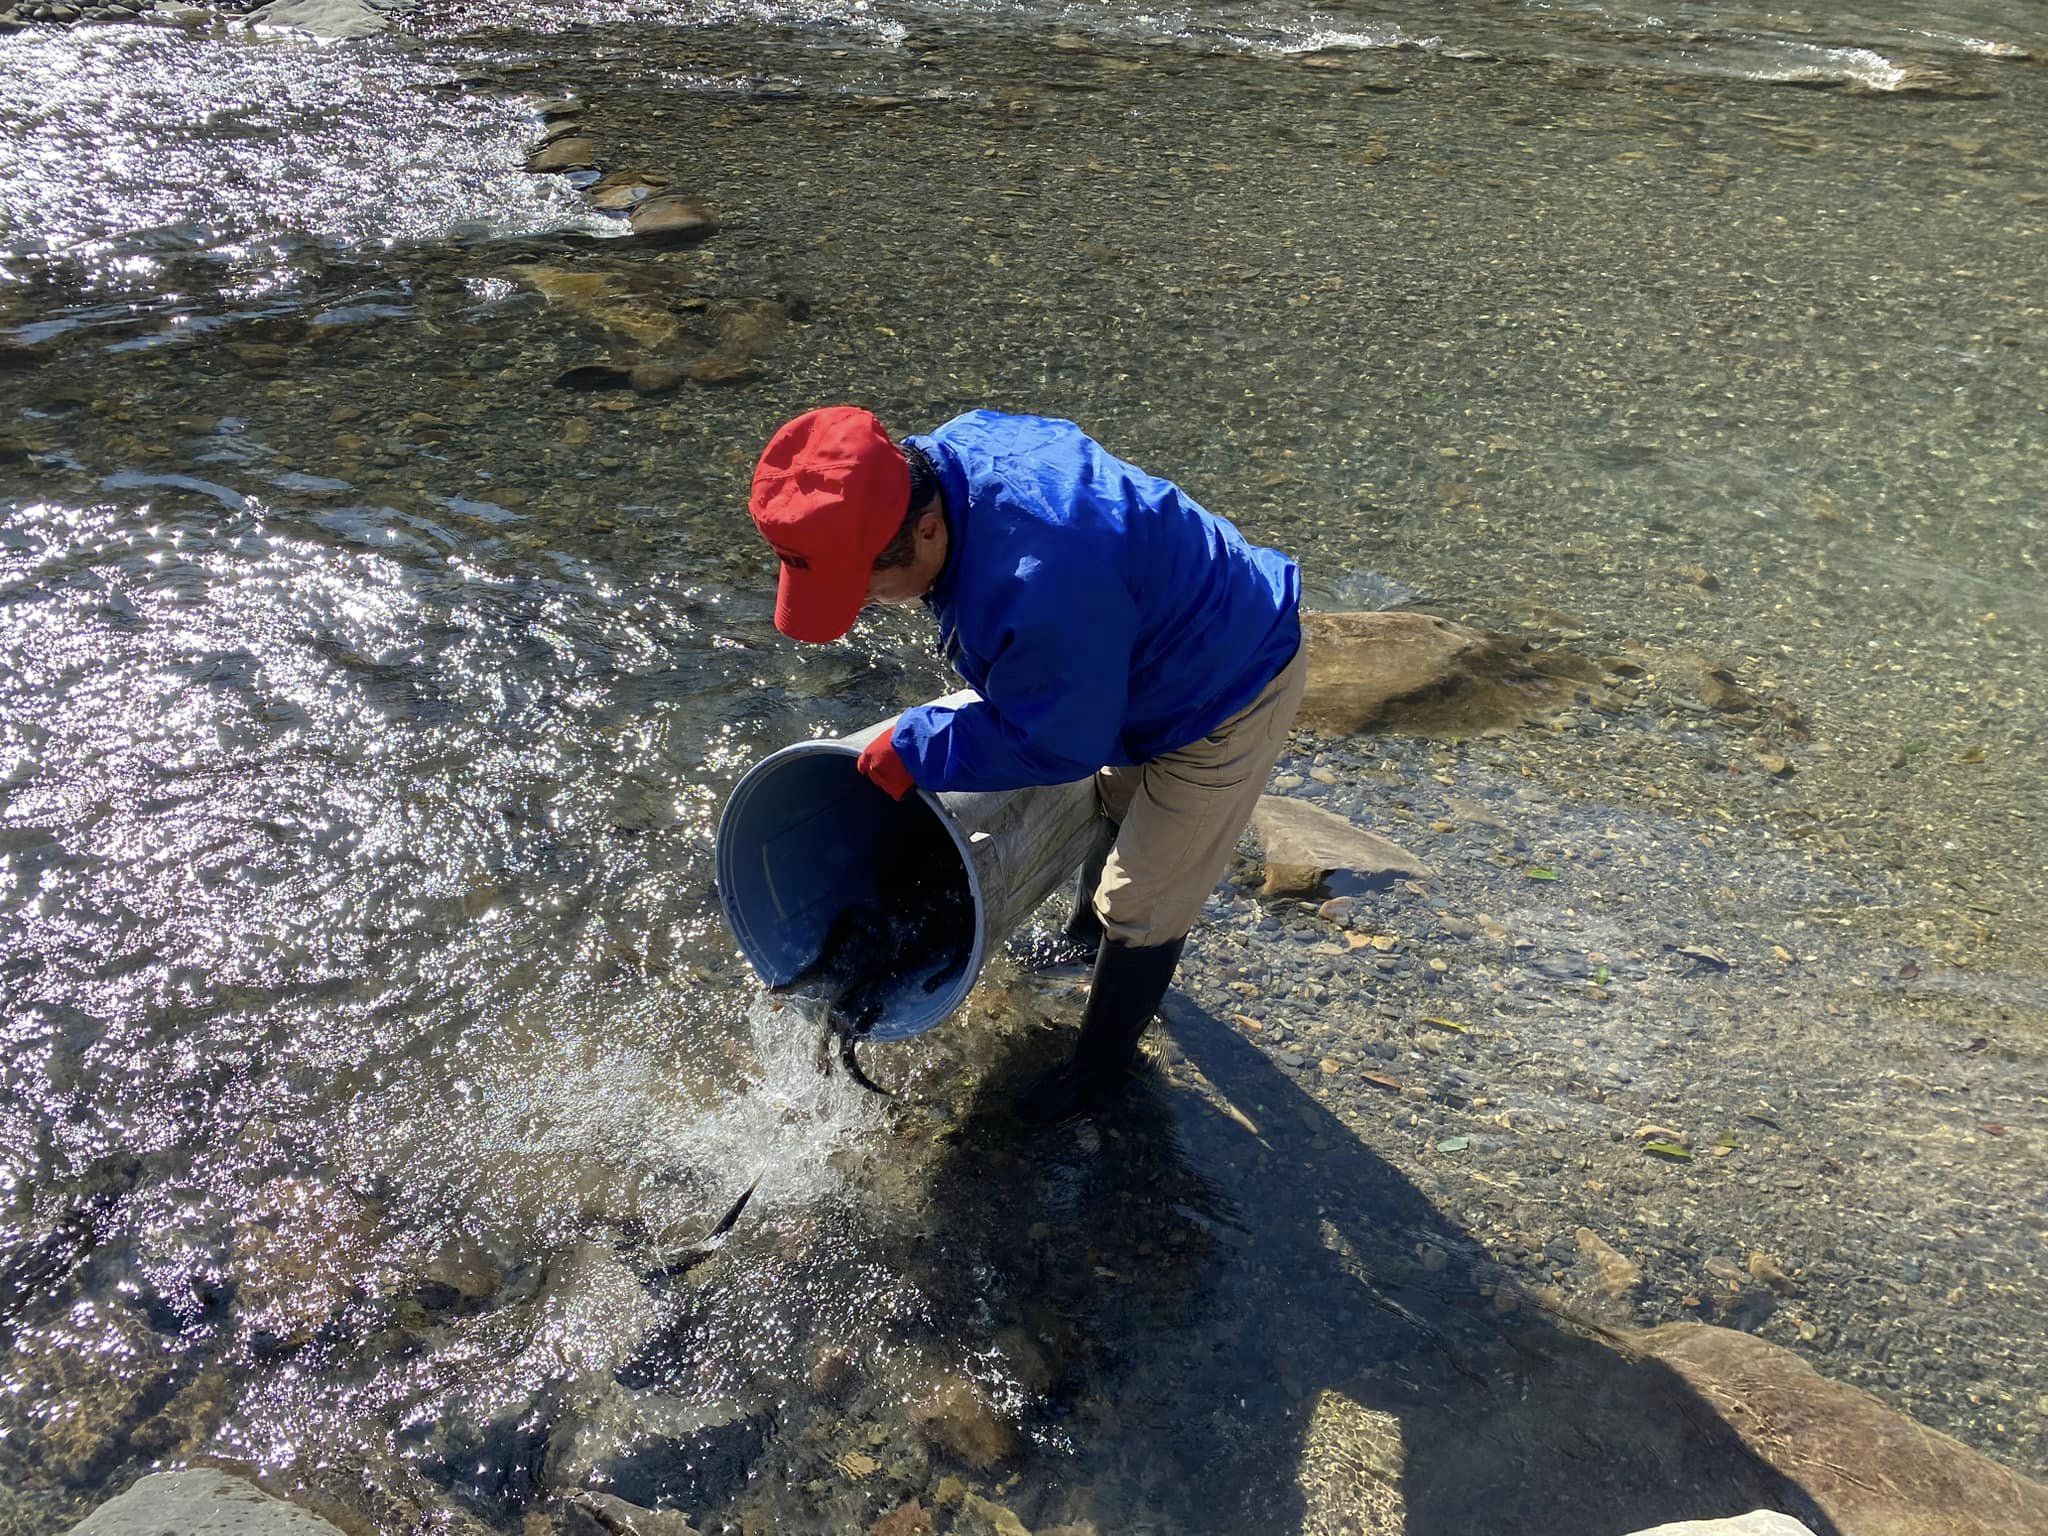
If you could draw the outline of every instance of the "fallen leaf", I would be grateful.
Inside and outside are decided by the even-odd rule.
[[[1651,1141],[1643,1144],[1643,1150],[1647,1153],[1665,1159],[1675,1161],[1690,1161],[1693,1155],[1687,1148],[1675,1142],[1663,1141]]]
[[[879,1470],[880,1464],[875,1458],[858,1451],[847,1451],[836,1458],[835,1464],[845,1475],[855,1480],[863,1479]]]
[[[1463,1034],[1468,1032],[1468,1026],[1450,1019],[1436,1016],[1422,1016],[1419,1022],[1429,1025],[1454,1033]]]
[[[1534,880],[1555,882],[1560,878],[1555,870],[1539,867],[1530,867],[1525,872],[1527,877]]]
[[[2008,1129],[2004,1124],[1993,1122],[1982,1123],[1981,1129],[1990,1134],[1997,1137],[2002,1137],[2008,1134]]]
[[[1387,1091],[1398,1093],[1404,1087],[1399,1079],[1387,1074],[1368,1072],[1361,1075],[1364,1082]]]

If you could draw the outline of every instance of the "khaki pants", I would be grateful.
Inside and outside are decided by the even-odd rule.
[[[1137,766],[1104,768],[1096,780],[1102,811],[1120,825],[1094,897],[1094,906],[1108,936],[1129,945],[1157,945],[1187,936],[1224,871],[1286,742],[1307,683],[1306,643],[1253,702],[1205,737],[1181,749]]]

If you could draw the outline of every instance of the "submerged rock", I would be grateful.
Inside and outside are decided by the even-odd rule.
[[[1398,878],[1427,878],[1431,868],[1397,844],[1362,829],[1342,817],[1303,801],[1270,795],[1261,797],[1253,813],[1252,828],[1264,874],[1259,893],[1270,896],[1305,896],[1318,893],[1334,875],[1367,888],[1388,884]]]
[[[629,224],[633,234],[644,239],[680,244],[698,241],[718,232],[719,224],[715,214],[701,205],[679,194],[659,193],[638,202],[629,216]]]
[[[977,1387],[961,1377],[947,1377],[936,1382],[922,1402],[915,1407],[912,1416],[916,1429],[928,1442],[976,1470],[986,1470],[1014,1453],[1017,1442],[1015,1429],[1001,1417]]]
[[[688,366],[687,377],[694,383],[710,387],[739,385],[756,381],[763,376],[763,369],[752,360],[723,353],[713,353]]]
[[[696,1529],[684,1515],[672,1511],[649,1509],[609,1493],[583,1490],[570,1498],[569,1503],[615,1536],[698,1536]]]
[[[1626,1297],[1641,1280],[1641,1267],[1620,1253],[1589,1228],[1581,1227],[1576,1230],[1575,1241],[1580,1256],[1592,1264],[1597,1274],[1597,1285],[1600,1292],[1608,1298],[1618,1300]]]
[[[242,1478],[209,1467],[148,1475],[117,1497],[101,1505],[71,1531],[70,1536],[177,1536],[203,1532],[210,1536],[343,1536],[339,1528],[318,1516],[272,1496]]]
[[[542,294],[550,302],[587,319],[649,351],[658,350],[675,337],[681,325],[676,313],[649,281],[611,270],[572,270],[542,266],[513,267],[510,274]]]
[[[1342,733],[1379,729],[1436,737],[1464,737],[1491,734],[1561,714],[1576,703],[1607,704],[1616,698],[1594,663],[1561,650],[1540,650],[1521,637],[1491,634],[1422,612],[1309,613],[1303,617],[1309,676],[1300,718],[1306,726]]]
[[[63,1325],[27,1334],[0,1363],[8,1382],[18,1385],[18,1401],[46,1405],[33,1420],[18,1420],[9,1400],[0,1400],[0,1429],[25,1447],[44,1472],[75,1487],[93,1485],[129,1454],[131,1435],[161,1401],[174,1378],[176,1363],[165,1343],[136,1315],[118,1304],[92,1303],[72,1311]]]
[[[868,1536],[934,1536],[936,1529],[933,1514],[913,1497],[879,1517],[869,1529]]]
[[[637,170],[622,170],[607,173],[586,189],[586,197],[593,207],[608,211],[623,211],[634,207],[668,185],[668,176]]]
[[[684,365],[663,360],[651,359],[636,364],[628,371],[627,383],[637,394],[648,395],[664,393],[678,386],[689,376],[689,369]]]
[[[378,1210],[349,1190],[314,1179],[281,1178],[264,1187],[253,1212],[234,1225],[232,1267],[237,1315],[252,1341],[267,1349],[291,1349],[305,1344],[353,1299],[364,1263],[374,1254],[379,1220]]]
[[[43,366],[52,361],[56,355],[55,349],[47,344],[34,344],[18,342],[0,336],[0,372],[21,371]]]

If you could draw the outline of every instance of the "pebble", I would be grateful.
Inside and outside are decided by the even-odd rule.
[[[1286,792],[1301,788],[1306,782],[1302,775],[1290,773],[1280,776],[1272,781],[1272,788],[1277,791]]]
[[[1758,1282],[1781,1294],[1791,1294],[1799,1290],[1798,1282],[1769,1255],[1759,1250],[1749,1254],[1748,1270],[1751,1277]]]
[[[1748,1272],[1743,1266],[1728,1258],[1717,1255],[1708,1258],[1703,1267],[1709,1276],[1732,1286],[1739,1286],[1749,1278]]]

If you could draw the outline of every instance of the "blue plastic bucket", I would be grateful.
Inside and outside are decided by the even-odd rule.
[[[723,810],[717,833],[716,864],[720,902],[741,952],[765,985],[788,985],[816,961],[832,922],[848,905],[877,898],[879,874],[894,860],[919,859],[927,875],[973,909],[973,939],[964,957],[933,972],[897,977],[867,1038],[886,1041],[912,1037],[937,1026],[964,1004],[984,963],[1013,928],[1077,867],[1086,850],[1097,811],[1093,780],[996,794],[915,794],[898,803],[864,779],[856,767],[859,750],[884,727],[879,724],[853,737],[797,743],[765,757],[740,779]]]

